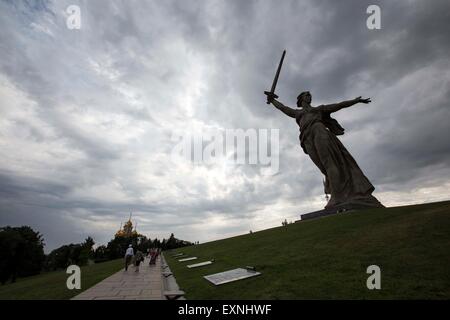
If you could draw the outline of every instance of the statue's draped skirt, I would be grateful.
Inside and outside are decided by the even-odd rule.
[[[368,179],[363,173],[354,159],[334,133],[328,130],[322,121],[322,115],[318,112],[311,113],[309,112],[296,120],[300,127],[300,140],[302,148],[310,157],[315,164],[325,176],[325,192],[331,195],[330,199],[326,207],[332,207],[349,201],[368,197],[374,191],[374,187]]]

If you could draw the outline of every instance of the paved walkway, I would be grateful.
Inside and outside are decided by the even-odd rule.
[[[135,267],[132,265],[128,267],[128,271],[122,270],[107,278],[73,298],[73,300],[162,300],[163,283],[161,269],[161,257],[159,256],[156,261],[155,265],[148,266],[149,261],[147,258],[141,263],[139,272],[135,272]]]

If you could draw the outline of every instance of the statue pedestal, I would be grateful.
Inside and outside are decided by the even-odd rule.
[[[376,208],[385,208],[374,196],[370,196],[359,199],[355,199],[344,204],[338,205],[331,208],[326,208],[322,210],[312,212],[301,215],[301,220],[295,222],[313,219],[325,216],[341,213],[349,212],[358,210],[362,210]]]
[[[301,215],[301,220],[295,221],[297,222],[301,222],[301,221],[313,219],[325,216],[337,214],[339,212],[335,209],[325,209],[317,211],[316,211],[304,214]]]

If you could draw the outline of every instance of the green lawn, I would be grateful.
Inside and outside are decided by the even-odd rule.
[[[85,290],[111,275],[120,270],[123,266],[123,259],[118,259],[89,266],[81,267],[81,290],[69,290],[66,286],[66,280],[70,275],[65,273],[65,270],[45,273],[27,278],[19,278],[16,283],[0,285],[0,299],[59,299],[69,299]]]
[[[381,209],[372,209],[311,220],[222,240],[180,249],[164,253],[181,289],[187,292],[187,299],[450,299],[450,201],[436,203]],[[263,275],[215,287],[202,277],[206,275],[248,265],[255,266]],[[368,266],[375,264],[381,268],[381,290],[368,290],[366,286],[367,275],[366,270]],[[198,256],[198,260],[186,262],[179,262],[170,255],[179,251],[191,256]],[[187,264],[209,260],[216,259],[215,264],[195,269],[187,269]]]

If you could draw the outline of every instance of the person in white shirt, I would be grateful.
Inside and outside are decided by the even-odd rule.
[[[125,256],[125,272],[126,270],[127,272],[128,266],[131,262],[132,259],[134,255],[134,251],[132,245],[133,244],[130,244],[126,251]]]

